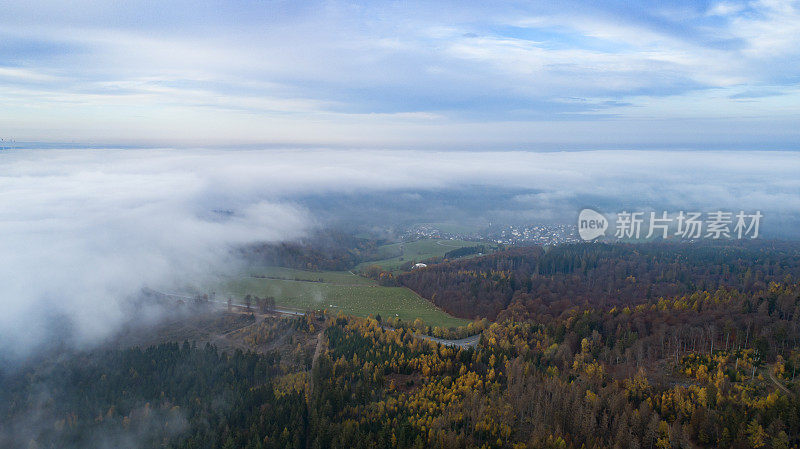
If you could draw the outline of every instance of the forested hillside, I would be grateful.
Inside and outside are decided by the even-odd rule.
[[[253,317],[215,339],[236,350],[224,352],[211,345],[167,343],[150,347],[96,351],[38,364],[0,375],[0,447],[19,448],[139,447],[148,448],[490,448],[611,448],[628,449],[763,448],[800,448],[800,283],[796,282],[797,257],[793,246],[706,247],[661,245],[623,246],[579,245],[546,251],[538,249],[515,250],[463,262],[432,267],[402,276],[405,280],[432,279],[474,301],[489,297],[505,303],[491,323],[484,319],[451,333],[481,332],[477,347],[446,346],[419,337],[413,324],[388,319],[309,314],[295,318]],[[487,295],[470,296],[473,288]]]
[[[3,379],[4,389],[0,395],[0,447],[77,448],[113,447],[118,448],[178,447],[235,448],[245,443],[242,430],[253,428],[264,434],[276,435],[271,444],[263,447],[302,447],[305,409],[298,393],[276,398],[271,382],[278,367],[275,354],[258,355],[239,351],[228,354],[219,352],[212,346],[197,348],[188,344],[169,343],[143,349],[137,348],[104,352],[69,359],[42,370],[27,372]],[[293,430],[290,436],[280,437],[284,427]]]
[[[504,321],[490,325],[476,350],[449,348],[415,339],[407,332],[386,331],[375,320],[355,321],[339,318],[326,332],[330,346],[314,370],[315,394],[310,417],[315,429],[312,447],[345,447],[626,448],[697,448],[795,447],[800,441],[800,390],[794,376],[800,360],[794,331],[792,348],[773,345],[773,352],[766,352],[748,335],[728,336],[720,332],[702,344],[698,336],[668,341],[633,325],[653,310],[661,310],[665,316],[683,308],[683,302],[601,314],[586,309],[546,324]],[[797,306],[800,301],[800,285],[775,285],[764,295],[790,299]],[[698,303],[688,303],[688,308],[701,307]]]
[[[516,313],[523,312],[540,319],[546,316],[555,317],[572,308],[579,306],[606,308],[614,306],[632,306],[661,298],[673,298],[698,291],[714,291],[725,288],[746,292],[762,291],[771,282],[784,280],[787,275],[794,279],[800,278],[800,245],[793,243],[758,243],[745,244],[582,244],[558,246],[545,251],[542,247],[516,248],[477,258],[434,265],[398,276],[398,281],[454,315],[466,318],[485,317],[492,320],[513,303]]]
[[[715,328],[707,323],[680,324],[687,316],[701,312],[714,314],[732,306],[731,301],[752,303],[754,319],[773,304],[800,308],[800,284],[776,284],[752,294],[702,293],[623,310],[578,309],[545,323],[504,320],[485,328],[478,348],[449,347],[418,338],[408,329],[392,330],[376,320],[332,316],[266,320],[234,333],[242,344],[259,352],[222,353],[212,346],[196,347],[187,343],[101,352],[5,376],[0,405],[0,444],[4,447],[145,447],[194,448],[425,448],[788,448],[800,445],[800,382],[797,377],[800,358],[796,320],[777,326],[770,313],[743,326]],[[319,337],[313,357],[307,358],[298,341],[306,341]],[[284,363],[280,358],[296,356],[301,363]]]

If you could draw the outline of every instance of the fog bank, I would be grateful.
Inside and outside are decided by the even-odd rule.
[[[388,195],[384,210],[362,210],[366,216],[393,210],[392,195],[401,191],[409,214],[413,215],[414,201],[426,198],[409,192],[510,189],[516,192],[501,205],[486,204],[484,210],[525,219],[572,220],[581,206],[596,206],[614,212],[630,208],[763,210],[766,222],[796,225],[800,209],[800,152],[708,152],[608,151],[540,153],[520,152],[466,152],[303,150],[47,150],[2,150],[0,160],[0,356],[25,355],[46,339],[54,316],[69,322],[75,330],[74,343],[87,344],[110,334],[126,317],[122,303],[145,286],[170,289],[217,274],[235,266],[229,250],[247,243],[296,239],[322,225],[320,214],[303,199],[311,196]],[[357,203],[341,210],[344,214],[363,209]]]

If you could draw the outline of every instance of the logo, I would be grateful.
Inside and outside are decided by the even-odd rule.
[[[737,212],[719,210],[708,212],[687,212],[683,210],[676,214],[671,214],[667,211],[654,212],[636,211],[632,212],[624,211],[616,214],[613,237],[620,240],[661,239],[669,239],[674,238],[691,240],[702,239],[754,239],[759,237],[761,219],[765,216],[759,211],[749,213],[743,210]],[[588,208],[580,211],[578,219],[578,234],[583,241],[591,241],[605,235],[610,222],[603,214]]]
[[[608,227],[608,220],[603,215],[596,211],[591,209],[582,209],[578,217],[578,231],[581,238],[586,241],[592,240],[604,235]]]

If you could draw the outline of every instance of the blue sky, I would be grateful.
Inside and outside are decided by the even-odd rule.
[[[609,148],[699,148],[800,149],[800,1],[646,2],[394,2],[199,1],[49,2],[10,0],[0,8],[0,137],[23,141],[95,143],[129,145],[288,145],[492,149]]]

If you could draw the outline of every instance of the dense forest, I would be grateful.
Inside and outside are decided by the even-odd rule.
[[[443,347],[416,339],[408,332],[386,330],[374,320],[347,320],[340,318],[326,332],[330,348],[315,366],[314,379],[316,393],[310,421],[320,429],[310,442],[316,447],[578,447],[656,448],[683,447],[792,447],[800,443],[800,404],[795,374],[800,355],[793,347],[766,354],[753,340],[729,339],[713,348],[695,343],[659,352],[661,341],[648,335],[639,336],[625,321],[640,319],[641,311],[598,313],[584,311],[547,325],[506,321],[491,324],[476,350]],[[765,295],[788,296],[797,304],[800,293],[800,285],[775,285]],[[655,356],[640,358],[629,348],[644,348]]]
[[[208,448],[574,448],[664,449],[671,448],[796,448],[800,446],[800,288],[796,278],[798,259],[794,246],[765,244],[761,246],[580,245],[549,249],[517,249],[461,262],[438,265],[401,276],[405,283],[428,277],[439,291],[472,295],[473,313],[498,299],[503,304],[492,320],[478,320],[455,334],[481,333],[477,346],[447,346],[420,337],[418,325],[388,319],[309,314],[294,318],[261,317],[224,334],[235,350],[187,342],[102,350],[42,362],[2,375],[0,397],[0,447],[73,448],[81,447]]]
[[[222,352],[210,345],[199,347],[188,343],[96,352],[5,376],[0,408],[0,446],[5,447],[58,447],[269,448],[273,447],[346,448],[479,448],[788,448],[800,445],[800,383],[796,376],[800,358],[796,343],[782,348],[762,333],[730,336],[723,330],[703,343],[701,335],[682,335],[683,343],[647,330],[648,317],[667,317],[686,308],[696,310],[715,301],[723,308],[729,297],[704,294],[700,301],[685,299],[629,310],[577,311],[547,324],[506,320],[489,324],[476,348],[449,347],[418,338],[408,329],[392,329],[373,319],[333,316],[266,319],[236,333],[253,351]],[[800,304],[800,284],[773,284],[768,290],[749,296]],[[318,340],[312,358],[299,342]],[[284,357],[297,357],[307,363],[285,363]],[[282,341],[283,354],[267,349]]]
[[[165,343],[153,347],[110,351],[66,359],[40,371],[27,372],[3,379],[4,389],[0,394],[0,447],[75,448],[113,447],[120,448],[155,447],[186,447],[227,448],[242,447],[243,437],[239,430],[257,426],[260,432],[277,435],[274,444],[261,447],[290,447],[296,434],[302,436],[305,408],[297,407],[298,397],[276,397],[271,382],[276,366],[275,355],[235,352],[231,354],[221,353],[209,344],[201,349],[187,343]],[[294,430],[291,438],[279,438],[284,427]],[[260,408],[263,403],[270,403],[270,408]],[[302,440],[295,446],[302,447]]]
[[[628,244],[579,244],[558,246],[546,250],[540,247],[516,248],[476,258],[439,264],[400,275],[396,280],[454,315],[467,318],[484,317],[493,320],[513,303],[516,312],[523,308],[538,319],[548,316],[555,317],[577,306],[606,308],[614,306],[630,306],[661,298],[671,298],[699,291],[715,291],[723,287],[744,292],[763,290],[772,282],[800,278],[800,245],[795,243],[749,242],[746,244],[684,244],[680,243]]]

